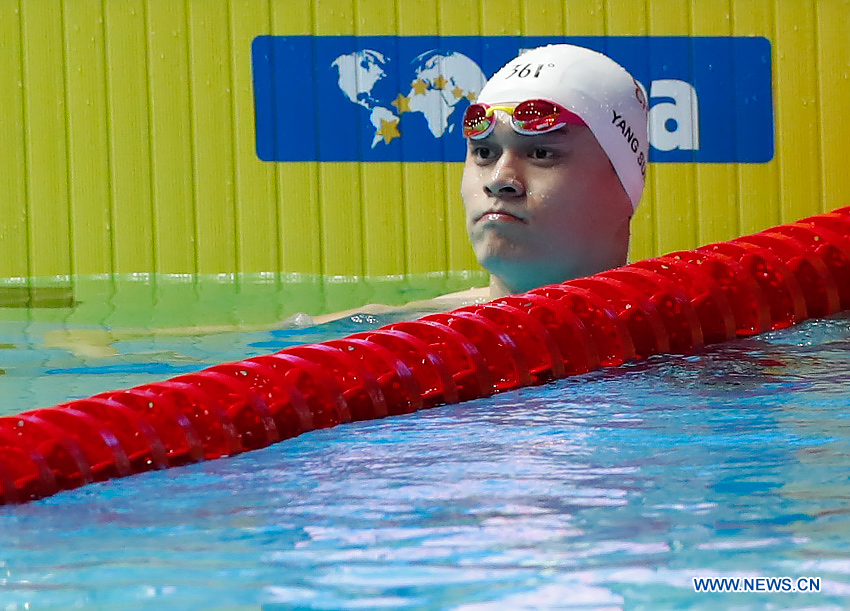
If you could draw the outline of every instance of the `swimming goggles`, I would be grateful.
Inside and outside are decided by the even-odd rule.
[[[585,125],[584,121],[577,115],[558,104],[547,100],[539,99],[532,99],[521,102],[514,107],[506,106],[492,106],[482,103],[471,104],[464,113],[462,121],[462,134],[464,138],[481,139],[487,136],[493,129],[496,123],[494,111],[499,110],[504,112],[510,116],[510,124],[517,133],[524,135],[534,135],[554,131],[568,124]]]

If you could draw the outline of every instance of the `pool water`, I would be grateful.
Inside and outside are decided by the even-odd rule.
[[[416,609],[842,609],[850,605],[850,315],[845,314],[746,340],[736,340],[689,355],[670,355],[457,405],[321,430],[243,455],[91,485],[25,505],[0,507],[0,609]],[[141,337],[113,343],[115,354],[95,358],[44,345],[43,338],[61,326],[54,322],[0,323],[1,413],[14,413],[113,388],[126,387],[300,343],[320,341],[387,324],[399,316],[360,316],[313,328],[177,337]],[[696,593],[693,577],[782,577],[819,577],[819,593]]]

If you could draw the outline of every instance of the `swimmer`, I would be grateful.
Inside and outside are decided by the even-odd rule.
[[[559,44],[532,49],[507,63],[488,82],[464,114],[461,126],[467,149],[461,186],[468,236],[478,263],[492,275],[488,287],[475,288],[397,307],[375,304],[318,316],[298,314],[276,325],[210,327],[125,331],[73,331],[52,333],[45,343],[86,356],[108,356],[116,353],[112,344],[120,339],[156,335],[179,335],[305,327],[355,315],[431,309],[446,311],[625,265],[632,218],[644,191],[647,162],[647,111],[644,90],[626,70],[607,56],[579,46]]]

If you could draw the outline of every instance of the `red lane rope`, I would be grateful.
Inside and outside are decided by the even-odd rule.
[[[352,421],[379,418],[476,398],[663,353],[682,353],[708,344],[788,326],[850,308],[850,211],[849,207],[732,240],[637,262],[591,276],[412,321],[400,322],[332,341],[286,348],[276,353],[223,364],[162,381],[0,418],[0,503],[21,503],[95,481],[231,455],[260,448],[308,431]]]

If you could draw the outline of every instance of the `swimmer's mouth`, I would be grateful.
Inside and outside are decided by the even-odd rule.
[[[519,222],[527,225],[527,220],[509,211],[501,209],[490,209],[478,216],[475,220],[475,222],[483,221],[506,222]]]

